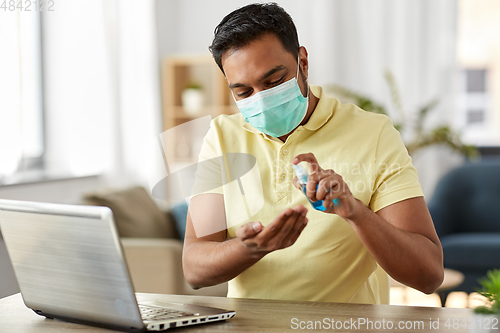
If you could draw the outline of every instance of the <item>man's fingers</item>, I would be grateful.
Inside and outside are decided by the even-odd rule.
[[[333,201],[338,195],[339,194],[332,192],[334,191],[329,191],[325,196],[323,200],[323,206],[328,209],[329,208],[333,206]]]
[[[289,234],[294,232],[294,228],[296,223],[298,219],[303,219],[304,217],[301,213],[294,210],[294,212],[286,221],[282,226],[278,234],[275,235],[275,239],[277,243],[277,244],[281,244],[282,242]]]
[[[299,204],[292,209],[300,213],[304,216],[306,216],[306,215],[308,211],[308,209],[303,206],[304,205]]]
[[[297,164],[304,161],[308,163],[310,169],[310,173],[311,175],[320,171],[321,169],[316,158],[313,153],[306,153],[304,154],[300,154],[295,157],[292,161],[293,164]]]
[[[297,213],[293,210],[289,208],[287,208],[280,213],[270,224],[268,224],[259,236],[262,241],[266,242],[273,237],[278,233],[289,218],[294,217]]]
[[[309,174],[308,180],[306,186],[306,194],[308,198],[314,202],[316,201],[316,190],[319,180],[320,182],[320,177],[319,173],[315,173],[310,175]]]
[[[283,211],[268,225],[266,227],[259,237],[265,241],[269,241],[271,239],[275,237],[279,237],[282,233],[286,234],[289,230],[289,225],[294,223],[299,216],[306,216],[308,210],[302,205],[297,205],[292,209],[288,208]]]
[[[307,162],[309,166],[310,172],[308,177],[308,181],[306,187],[306,195],[311,201],[316,202],[316,188],[321,178],[325,176],[323,170],[320,166],[316,158],[313,153],[306,153],[304,154],[300,154],[295,157],[291,162],[296,165],[301,162]]]
[[[298,238],[301,234],[304,229],[307,225],[308,224],[308,220],[306,217],[305,220],[301,227],[296,234],[292,237],[291,244],[294,244]]]
[[[291,239],[302,226],[308,210],[302,205],[298,205],[292,209],[288,208],[283,211],[269,224],[264,228],[260,222],[251,222],[244,224],[237,229],[237,237],[248,246],[255,247],[272,251],[282,247],[282,243],[285,247],[289,246],[282,241],[285,239]]]
[[[286,232],[288,229],[287,224],[296,220],[300,213],[292,209],[288,208],[277,217],[268,227],[266,231],[266,235],[270,238],[274,237],[281,233]],[[286,229],[283,231],[284,227]]]
[[[323,199],[323,206],[326,208],[328,208],[333,205],[332,192],[333,191],[330,191],[326,193]]]
[[[297,239],[307,224],[308,223],[308,219],[302,215],[296,220],[296,221],[291,231],[286,236],[281,243],[281,247],[284,248],[288,247],[294,244]]]
[[[318,183],[317,190],[315,194],[315,199],[318,200],[323,200],[325,197],[330,191],[330,186],[331,180],[329,177],[321,179]]]
[[[238,238],[239,238],[243,241],[256,235],[262,231],[263,227],[261,223],[259,222],[250,222],[244,224],[238,228],[236,233]]]
[[[318,200],[324,200],[327,196],[329,194],[335,193],[339,191],[340,189],[340,181],[338,175],[334,174],[320,180],[318,184],[318,187],[316,193],[315,199]]]
[[[306,218],[307,210],[304,206],[298,205],[293,209],[295,213],[295,218],[288,219],[285,223],[281,228],[280,233],[276,235],[278,244],[280,248],[288,247],[289,246],[288,242],[302,226]]]

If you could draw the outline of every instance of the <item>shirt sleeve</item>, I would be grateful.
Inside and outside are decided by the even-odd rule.
[[[375,212],[385,207],[400,201],[414,197],[424,196],[418,179],[418,175],[406,148],[402,142],[400,134],[394,127],[389,118],[384,124],[381,131],[376,149],[374,183],[373,187],[374,189],[369,206],[371,210]]]
[[[223,177],[222,172],[226,169],[222,167],[224,164],[224,158],[221,149],[217,127],[212,119],[210,126],[210,128],[204,138],[198,158],[197,168],[196,168],[194,184],[191,191],[190,199],[196,195],[210,193],[223,194]]]

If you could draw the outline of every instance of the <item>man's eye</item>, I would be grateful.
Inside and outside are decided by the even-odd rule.
[[[275,85],[280,83],[284,78],[284,76],[281,77],[281,78],[276,81],[269,83],[269,85]]]
[[[246,92],[238,93],[237,96],[239,97],[243,97],[249,94],[249,91],[244,91]]]

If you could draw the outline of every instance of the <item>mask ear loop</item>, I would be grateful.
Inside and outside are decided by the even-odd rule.
[[[306,89],[307,89],[306,99],[307,99],[306,111],[300,122],[301,123],[305,117],[309,108],[309,87],[308,83],[306,83],[307,85]],[[298,64],[297,72],[296,77],[297,75],[296,81],[297,79],[297,86],[298,84],[298,75],[300,67],[300,59],[298,55],[298,59],[297,66]],[[307,82],[307,79],[306,80]]]
[[[297,70],[296,79],[298,84],[299,75],[298,77],[300,66],[300,61],[299,63],[300,59],[298,55],[297,68],[298,66]],[[308,105],[309,103],[309,86],[307,82],[307,87],[306,88],[307,90],[306,97],[308,101]],[[307,81],[307,79],[305,80]]]

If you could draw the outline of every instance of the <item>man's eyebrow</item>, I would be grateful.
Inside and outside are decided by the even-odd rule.
[[[230,89],[242,87],[246,87],[246,85],[239,83],[232,83],[234,84],[230,84],[229,87]]]
[[[266,79],[275,73],[279,71],[287,69],[286,68],[286,67],[282,65],[278,65],[280,66],[276,66],[262,76],[259,80],[260,81],[262,81]],[[246,87],[246,85],[241,83],[233,83],[229,85],[230,90],[231,89],[243,87]]]
[[[275,73],[282,70],[286,69],[286,67],[282,65],[280,65],[273,68],[265,74],[263,75],[259,81],[262,81],[266,79]]]

